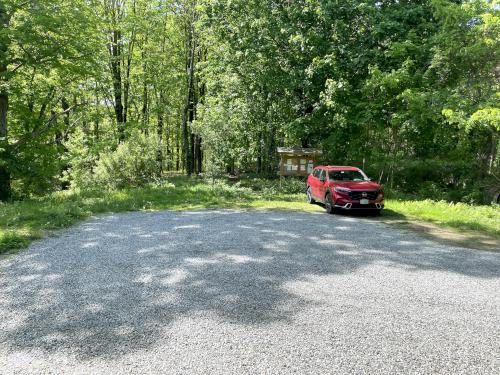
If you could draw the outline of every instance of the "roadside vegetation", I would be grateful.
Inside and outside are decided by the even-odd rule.
[[[0,8],[0,201],[18,200],[75,187],[85,189],[98,185],[118,190],[159,179],[166,171],[193,175],[212,173],[255,173],[261,177],[277,175],[279,158],[275,147],[309,147],[323,150],[321,164],[356,166],[394,190],[434,199],[487,205],[498,191],[500,171],[500,132],[499,91],[500,9],[497,2],[486,0],[363,1],[187,0],[132,0],[91,2],[83,0],[49,0],[41,1],[2,0]]]
[[[61,191],[47,196],[0,204],[0,253],[8,252],[25,247],[32,241],[43,237],[58,229],[64,228],[97,214],[131,211],[168,209],[177,210],[211,208],[264,209],[296,210],[323,213],[322,206],[306,204],[303,181],[287,180],[280,186],[279,181],[249,178],[236,182],[218,179],[217,180],[179,177],[174,177],[162,182],[148,184],[144,187],[128,188],[117,190]],[[455,204],[430,200],[387,199],[387,209],[382,213],[382,218],[393,217],[429,221],[439,225],[484,233],[500,239],[500,208],[496,206],[474,206],[462,203]]]

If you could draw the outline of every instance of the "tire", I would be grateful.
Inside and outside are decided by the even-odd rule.
[[[316,203],[313,197],[312,198],[311,189],[309,186],[306,192],[307,196],[307,200],[309,204],[314,204]]]
[[[325,208],[327,213],[329,214],[333,214],[335,211],[334,203],[333,202],[331,198],[331,194],[328,193],[325,197]]]

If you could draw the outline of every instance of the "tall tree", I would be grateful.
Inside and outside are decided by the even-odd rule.
[[[6,33],[0,33],[0,201],[8,199],[11,193],[10,180],[10,171],[8,165],[9,154],[8,153],[8,119],[9,99],[6,85],[8,79],[7,74],[8,65],[7,54],[9,47],[9,39]],[[10,20],[10,16],[7,12],[6,4],[3,1],[0,5],[0,26],[2,30],[6,30],[9,26]]]
[[[0,166],[0,198],[7,199],[10,193],[10,179],[13,171],[23,167],[17,158],[22,157],[20,146],[39,141],[55,130],[56,120],[62,115],[58,113],[50,115],[47,108],[51,102],[61,99],[55,92],[69,83],[64,81],[84,74],[84,70],[91,61],[92,39],[83,36],[90,26],[95,24],[91,19],[88,1],[46,1],[42,2],[13,0],[7,0],[0,3],[0,21],[2,28],[0,35],[0,90],[1,136],[2,160]],[[39,87],[37,83],[48,83],[51,78],[51,83],[47,85],[46,95],[39,97],[33,95]],[[40,106],[35,118],[34,111],[36,105]],[[22,96],[28,96],[28,101],[22,101]],[[9,116],[10,109],[14,109],[13,116]]]

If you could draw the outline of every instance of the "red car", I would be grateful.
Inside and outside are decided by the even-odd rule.
[[[379,184],[371,181],[361,169],[355,167],[343,166],[317,166],[308,177],[307,182],[307,198],[310,203],[320,202],[324,203],[328,213],[332,213],[337,209],[343,209],[347,210],[356,209],[371,210],[377,214],[384,208],[384,192]]]

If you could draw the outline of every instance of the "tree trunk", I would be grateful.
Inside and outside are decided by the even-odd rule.
[[[146,80],[144,80],[143,89],[143,96],[142,117],[143,125],[146,129],[147,128],[149,124],[149,115],[148,110],[149,104],[148,102],[149,98],[147,84]]]
[[[199,173],[198,168],[198,138],[197,136],[193,134],[192,136],[193,142],[193,147],[192,145],[193,151],[193,170],[195,175],[197,175]]]
[[[195,50],[196,48],[194,38],[193,26],[191,24],[188,37],[189,55],[187,64],[188,68],[187,93],[185,110],[183,116],[182,129],[182,133],[184,157],[184,167],[187,175],[192,175],[192,144],[190,144],[190,140],[191,136],[188,123],[192,122],[193,110],[193,86],[194,66]]]
[[[195,135],[192,133],[190,133],[190,144],[189,153],[190,169],[190,173],[188,174],[193,174],[191,173],[195,172],[195,160],[194,156],[195,152]]]
[[[171,128],[169,124],[170,124],[168,120],[168,115],[166,115],[166,122],[165,126],[166,132],[165,139],[166,159],[166,165],[167,171],[171,171],[172,169],[172,160],[171,141]]]
[[[100,123],[99,121],[100,117],[99,108],[99,98],[97,84],[96,82],[95,97],[95,108],[96,114],[94,122],[93,134],[94,142],[98,142],[99,140],[99,127]]]
[[[65,97],[64,99],[64,96],[61,100],[61,105],[63,112],[66,112],[64,116],[63,115],[63,119],[65,126],[65,128],[63,132],[64,136],[63,135],[63,140],[66,141],[68,140],[68,133],[70,126],[70,112],[69,110],[70,106]]]
[[[180,148],[180,130],[178,125],[176,128],[176,165],[176,171],[179,172],[181,167],[180,166],[180,157],[181,153]]]
[[[497,155],[498,137],[497,138],[498,132],[493,131],[491,137],[490,156],[489,160],[488,173],[490,176],[493,172],[495,161]]]
[[[200,136],[196,136],[197,140],[195,150],[196,158],[195,156],[197,167],[197,173],[200,174],[203,172],[203,160],[202,139]],[[198,94],[197,103],[204,103],[204,99],[206,90],[206,86],[204,82],[200,82],[198,85]],[[205,61],[205,54],[202,48],[198,55],[198,61]],[[197,113],[196,116],[197,118]]]
[[[5,88],[6,80],[6,75],[8,63],[5,59],[8,48],[8,39],[0,36],[0,201],[7,201],[11,196],[11,176],[9,168],[9,161],[10,157],[9,153],[8,132],[8,124],[7,119],[9,104],[9,100],[8,93]],[[8,27],[9,21],[9,17],[2,1],[0,3],[0,27],[3,29]]]
[[[275,170],[276,162],[275,164],[276,146],[276,130],[273,124],[271,122],[270,127],[269,135],[268,148],[268,166],[267,170],[270,174],[274,172]]]
[[[129,110],[129,103],[130,81],[130,75],[132,60],[132,55],[133,51],[135,34],[132,35],[132,40],[129,44],[129,49],[127,58],[127,62],[125,70],[124,96],[123,121],[125,123],[127,123],[128,114]]]
[[[257,174],[261,174],[262,172],[262,151],[263,153],[262,146],[262,132],[259,132],[258,134],[257,143],[258,141],[257,148],[257,159],[256,172]]]
[[[201,146],[202,140],[200,136],[195,135],[195,146],[194,151],[195,169],[195,173],[198,174],[202,173],[202,164],[203,156]]]
[[[125,141],[124,126],[124,111],[122,93],[121,63],[121,48],[122,38],[121,33],[118,29],[112,32],[112,42],[109,49],[110,51],[111,62],[110,64],[113,82],[114,99],[114,107],[117,124],[118,133],[120,142]]]
[[[159,114],[158,112],[157,131],[158,140],[157,161],[159,169],[159,173],[160,177],[163,172],[163,154],[162,150],[163,136],[163,113],[160,112]]]
[[[8,165],[9,159],[8,130],[7,118],[8,108],[8,94],[3,90],[0,94],[0,201],[5,201],[9,199],[11,195],[11,176]],[[4,67],[0,67],[0,73],[5,71]]]
[[[54,97],[56,90],[55,86],[51,86],[48,93],[47,94],[41,105],[40,110],[38,115],[38,119],[40,120],[39,124],[42,123],[42,122],[45,117],[45,113],[47,109],[47,108]]]
[[[61,100],[61,106],[63,111],[67,111],[63,118],[63,123],[64,121],[65,126],[61,135],[61,140],[60,145],[64,153],[68,151],[63,142],[67,141],[69,132],[70,124],[70,113],[69,108],[71,107],[64,96]],[[69,188],[69,182],[62,179],[64,172],[69,169],[69,165],[65,162],[61,167],[60,176],[62,181],[61,184],[61,189],[65,190]]]

